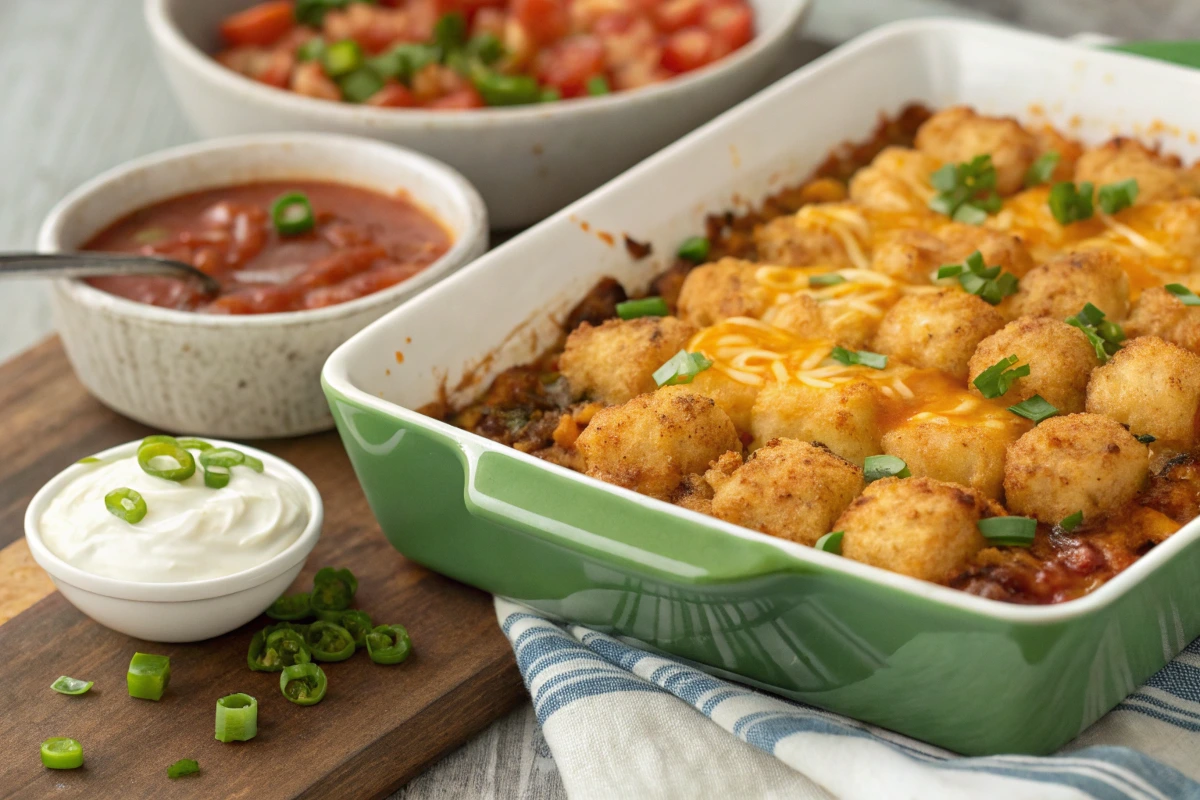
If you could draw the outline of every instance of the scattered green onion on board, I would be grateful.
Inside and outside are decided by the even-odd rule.
[[[653,378],[659,387],[672,385],[689,384],[694,380],[695,376],[711,367],[713,362],[701,353],[691,353],[682,349],[653,373]]]
[[[193,759],[182,759],[169,766],[167,770],[168,778],[175,779],[199,773],[200,769],[197,761]]]
[[[1029,188],[1049,182],[1061,159],[1060,153],[1053,151],[1048,151],[1037,158],[1027,171],[1024,180],[1024,187]]]
[[[835,345],[829,357],[846,366],[860,365],[878,370],[886,369],[888,361],[888,356],[868,351],[852,351]]]
[[[1182,302],[1186,306],[1200,306],[1200,297],[1187,287],[1181,284],[1167,284],[1164,288]]]
[[[148,511],[147,503],[139,492],[127,487],[120,487],[106,494],[104,499],[106,508],[110,513],[130,524],[136,524],[144,519]]]
[[[311,607],[315,612],[326,611],[341,611],[349,608],[357,591],[358,585],[357,579],[349,569],[337,569],[326,567],[319,570],[314,577],[313,588],[311,595]]]
[[[52,683],[50,688],[56,692],[64,695],[77,696],[87,693],[94,685],[94,681],[85,681],[72,678],[64,675],[59,677]]]
[[[626,301],[616,305],[617,316],[624,320],[629,320],[642,317],[653,316],[661,317],[669,315],[669,310],[666,302],[663,298],[655,296],[646,298]]]
[[[710,241],[705,237],[701,237],[697,236],[686,239],[680,246],[677,252],[678,257],[696,263],[704,263],[708,258],[710,251]]]
[[[1060,413],[1059,410],[1039,395],[1035,395],[1017,404],[1008,407],[1009,411],[1017,415],[1033,421],[1036,424]]]
[[[66,737],[52,737],[42,742],[40,749],[41,761],[44,766],[51,769],[74,769],[83,765],[83,753],[81,745],[77,740]]]
[[[366,645],[370,659],[375,663],[383,665],[391,665],[400,663],[407,659],[411,651],[411,640],[405,627],[397,624],[376,626],[366,637]]]
[[[869,483],[888,477],[906,478],[911,477],[911,472],[903,459],[890,455],[873,455],[865,458],[863,468],[864,480]]]
[[[327,678],[320,666],[314,663],[305,663],[291,666],[284,669],[280,677],[280,688],[282,693],[290,702],[303,706],[315,705],[325,696],[327,688]]]
[[[1013,546],[1030,547],[1034,540],[1036,531],[1036,520],[1028,517],[1008,516],[1004,517],[993,517],[979,520],[977,525],[979,530],[991,546]]]
[[[170,657],[136,652],[131,660],[127,674],[128,696],[156,701],[160,700],[168,686],[170,678]]]
[[[255,698],[245,693],[236,693],[220,698],[216,703],[215,726],[215,738],[224,743],[236,741],[247,741],[255,737],[257,732],[257,717],[258,705]]]
[[[815,549],[820,550],[841,556],[841,547],[844,534],[844,531],[834,531],[821,536],[814,545]]]
[[[1077,528],[1083,521],[1083,512],[1080,510],[1066,517],[1058,523],[1058,527],[1066,532],[1071,532]]]
[[[1126,180],[1101,186],[1098,191],[1097,199],[1101,208],[1106,214],[1113,215],[1128,207],[1132,206],[1138,194],[1139,189],[1137,180],[1131,178]]]
[[[285,236],[299,235],[312,230],[315,225],[315,215],[310,202],[306,194],[299,192],[293,192],[282,195],[274,201],[271,207],[271,216],[273,225],[279,234]]]
[[[352,656],[356,648],[353,635],[343,627],[334,623],[319,620],[310,625],[304,636],[304,640],[311,655],[312,660],[322,662],[333,662],[346,660]]]
[[[312,616],[311,601],[311,593],[306,592],[290,595],[280,596],[265,612],[267,616],[273,619],[283,621],[293,621],[302,620]]]
[[[341,611],[323,611],[318,613],[319,620],[331,622],[343,628],[351,635],[356,647],[365,646],[365,636],[370,633],[374,626],[370,616],[361,610],[349,609]]]
[[[987,368],[976,377],[973,384],[985,398],[992,399],[1003,396],[1018,378],[1030,375],[1030,365],[1015,366],[1018,360],[1018,356],[1012,355]]]

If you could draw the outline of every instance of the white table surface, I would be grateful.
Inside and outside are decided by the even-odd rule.
[[[0,250],[34,249],[39,222],[59,198],[86,179],[133,157],[196,138],[181,116],[152,55],[140,15],[140,0],[0,0],[0,195]],[[933,13],[985,14],[1061,35],[1090,30],[1131,38],[1200,36],[1200,3],[1195,0],[963,0],[960,8],[948,0],[819,0],[805,35],[817,41],[837,42],[889,20]],[[396,797],[408,800],[473,797],[555,800],[565,795],[552,758],[534,719],[531,706],[527,704],[497,722],[400,791]],[[33,282],[0,280],[0,361],[46,336],[53,329],[43,286]],[[793,60],[798,63],[823,49],[812,44],[798,45]]]

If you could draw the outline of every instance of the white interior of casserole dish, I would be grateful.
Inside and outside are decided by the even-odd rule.
[[[1190,161],[1200,157],[1200,108],[1183,101],[1200,93],[1200,72],[1124,55],[1088,49],[1047,37],[984,24],[945,20],[921,20],[882,27],[806,67],[636,167],[358,334],[329,358],[324,375],[334,388],[391,414],[436,400],[444,386],[452,403],[468,401],[505,368],[530,359],[555,341],[561,319],[600,277],[613,276],[634,292],[669,264],[678,242],[703,230],[704,215],[757,202],[770,192],[806,178],[839,143],[868,138],[881,114],[892,114],[911,101],[937,108],[964,102],[984,113],[1015,115],[1024,121],[1046,121],[1092,144],[1121,133],[1156,143]],[[845,560],[705,517],[695,517],[744,538],[767,541],[797,557],[1002,619],[1051,623],[1091,611],[1118,596],[1200,533],[1197,520],[1091,595],[1054,607],[1021,607],[995,602]],[[653,245],[654,255],[640,261],[632,260],[621,241],[625,234]],[[471,441],[470,450],[497,448],[519,458],[533,458],[447,426],[458,437]],[[677,514],[691,513],[599,482],[599,486]],[[593,479],[539,462],[585,482]]]

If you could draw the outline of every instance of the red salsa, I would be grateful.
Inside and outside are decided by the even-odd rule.
[[[256,314],[320,308],[359,298],[408,280],[442,256],[451,246],[451,236],[436,219],[406,199],[347,185],[315,181],[259,182],[206,190],[169,199],[132,213],[101,232],[85,246],[87,250],[157,255],[189,263],[219,281],[221,289],[217,297],[207,296],[189,282],[165,277],[117,276],[89,279],[96,288],[142,303],[183,310],[231,314]]]

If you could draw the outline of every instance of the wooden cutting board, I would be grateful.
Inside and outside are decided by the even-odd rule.
[[[498,629],[489,596],[424,569],[393,551],[377,527],[336,433],[255,444],[293,463],[311,477],[325,499],[325,532],[292,591],[308,588],[315,569],[328,565],[350,567],[361,580],[357,603],[377,621],[406,624],[415,645],[412,657],[403,665],[383,668],[359,653],[347,662],[325,665],[330,690],[320,705],[300,708],[280,695],[277,673],[252,673],[245,664],[251,634],[270,621],[263,617],[232,633],[200,644],[151,644],[110,631],[72,608],[31,561],[23,539],[23,517],[28,501],[45,481],[79,458],[146,434],[149,430],[110,411],[86,394],[71,372],[58,340],[53,338],[0,367],[0,660],[0,797],[159,798],[326,798],[386,796],[526,697],[510,647]],[[259,735],[249,743],[222,744],[213,738],[215,701],[239,690],[259,699]],[[172,676],[167,694],[158,703],[129,698],[124,681],[129,659],[138,650],[170,656]],[[51,771],[40,766],[39,744],[50,736],[69,736],[82,742],[86,765],[74,771]],[[65,697],[48,688],[59,674],[96,682],[90,694]],[[183,757],[199,760],[200,775],[169,781],[166,768]]]

